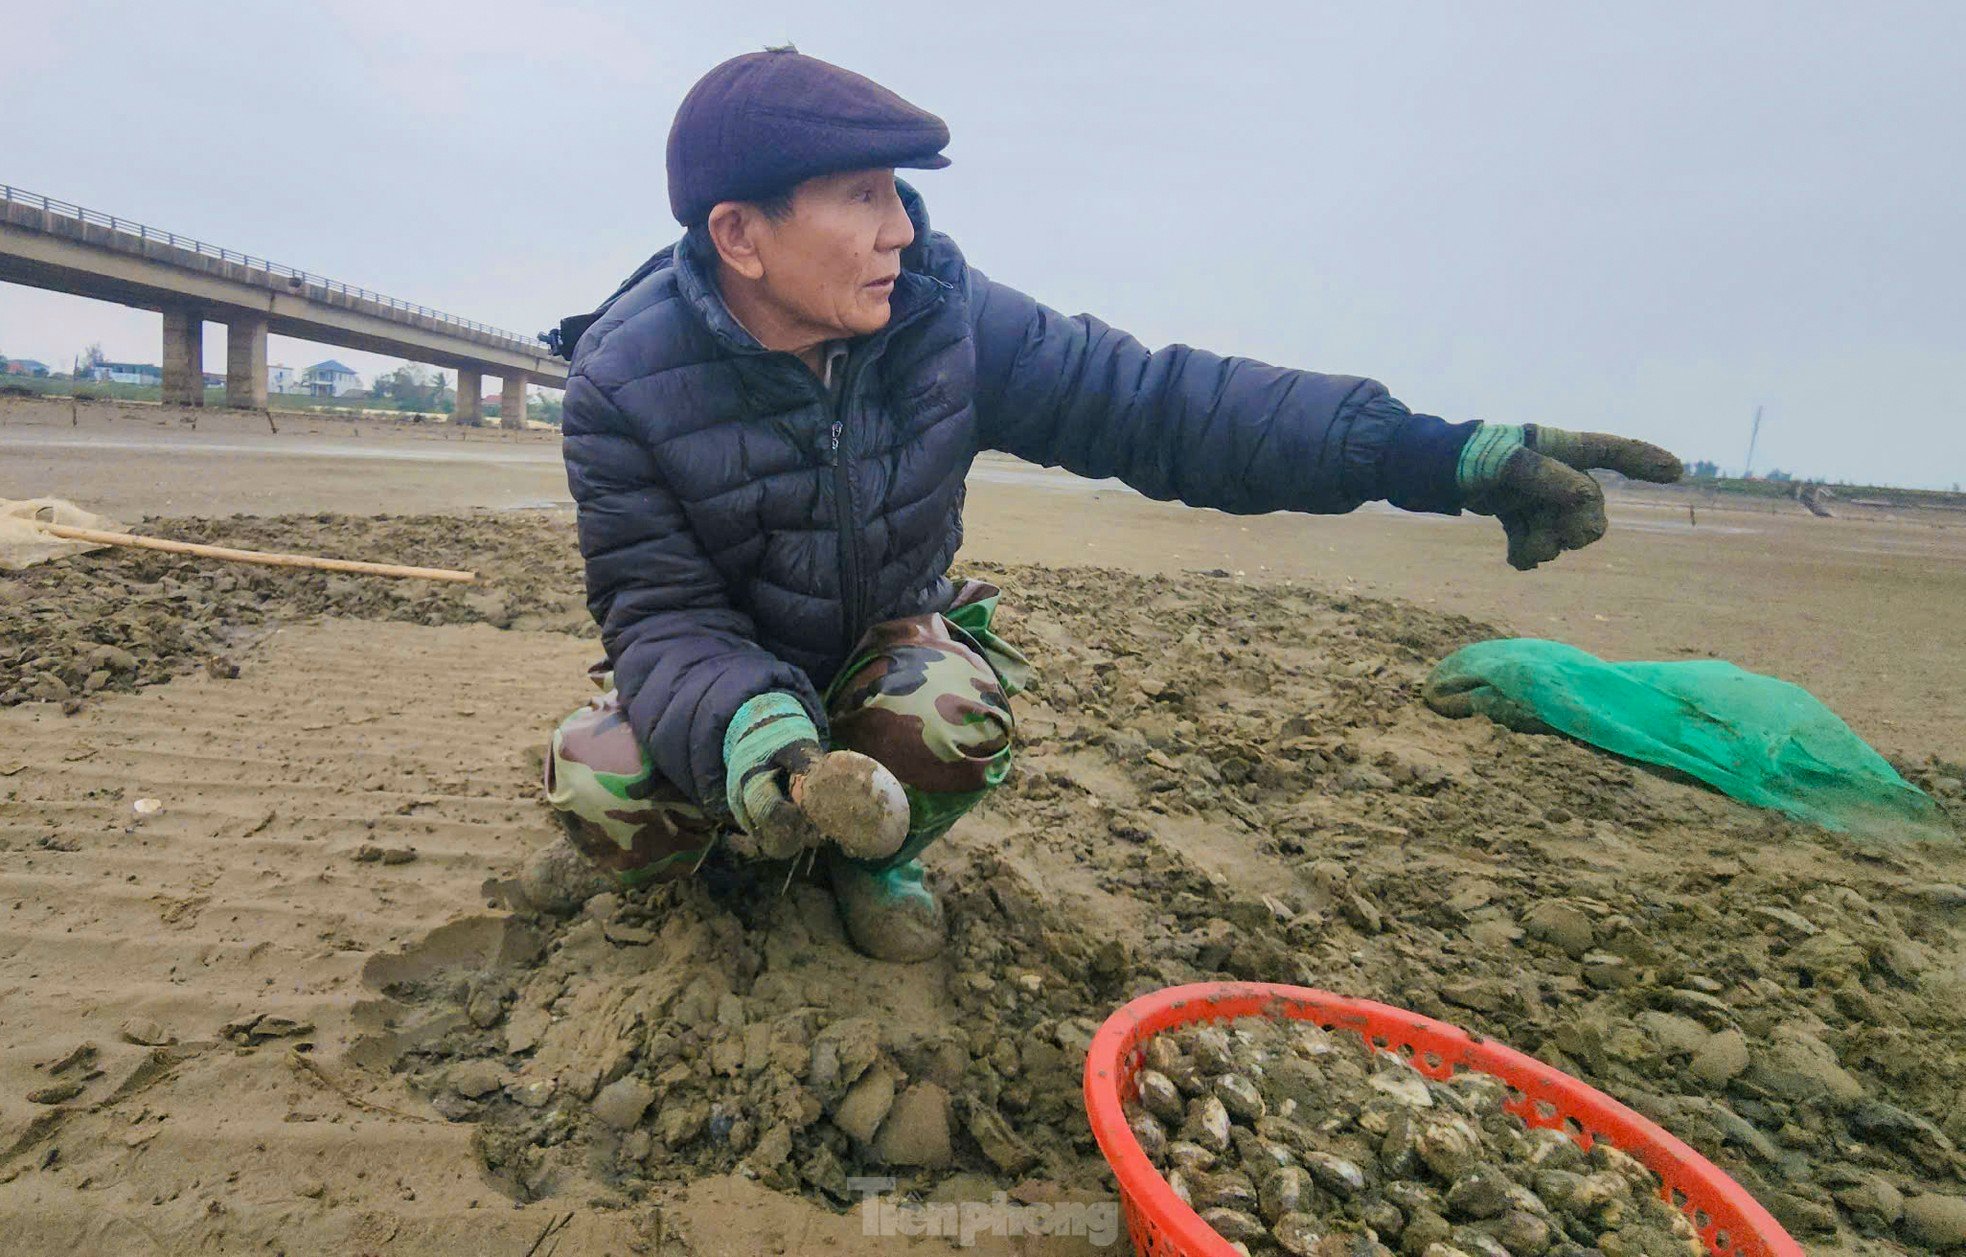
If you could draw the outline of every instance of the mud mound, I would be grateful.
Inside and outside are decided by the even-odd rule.
[[[1860,849],[1561,741],[1432,716],[1417,699],[1432,662],[1488,629],[1402,605],[1214,578],[1150,579],[1094,569],[984,571],[1006,590],[1004,630],[1044,671],[1018,709],[1023,754],[1010,785],[929,854],[930,880],[946,898],[953,938],[943,959],[913,968],[882,965],[851,953],[822,891],[780,867],[707,866],[693,883],[601,897],[570,922],[536,921],[507,957],[377,973],[393,1029],[370,1042],[367,1060],[405,1074],[451,1119],[475,1123],[485,1168],[515,1196],[636,1199],[723,1169],[836,1206],[853,1198],[850,1177],[883,1174],[928,1197],[977,1199],[997,1188],[1030,1200],[1111,1189],[1078,1105],[1079,1067],[1096,1022],[1123,999],[1171,983],[1217,978],[1295,982],[1385,1000],[1501,1038],[1605,1089],[1680,1134],[1742,1181],[1803,1238],[1886,1252],[1927,1244],[1966,1206],[1966,1095],[1966,863],[1955,846]],[[1926,780],[1956,783],[1958,767],[1933,762]]]
[[[467,587],[215,562],[140,550],[106,550],[0,577],[0,706],[27,701],[61,702],[73,708],[97,690],[133,689],[205,665],[221,675],[235,674],[234,651],[273,624],[324,615],[430,624],[488,622],[501,627],[540,628],[587,634],[594,631],[581,599],[580,564],[567,520],[529,515],[498,518],[319,516],[259,518],[151,520],[140,531],[183,541],[478,570],[485,583]]]

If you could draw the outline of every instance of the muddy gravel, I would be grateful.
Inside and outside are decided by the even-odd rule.
[[[634,1202],[722,1170],[837,1208],[853,1202],[852,1177],[881,1174],[924,1199],[1105,1197],[1113,1190],[1077,1095],[1083,1055],[1099,1020],[1124,1000],[1168,984],[1220,978],[1292,982],[1395,1003],[1503,1040],[1603,1089],[1688,1141],[1739,1180],[1810,1247],[1898,1253],[1966,1245],[1966,863],[1956,843],[1854,845],[1559,740],[1433,716],[1419,700],[1420,683],[1438,658],[1494,631],[1470,621],[1324,589],[1211,575],[1152,578],[1099,569],[973,568],[1005,589],[1002,629],[1043,673],[1016,705],[1021,753],[1010,783],[925,858],[952,927],[944,957],[917,967],[882,966],[850,951],[825,891],[776,866],[710,862],[693,882],[602,896],[570,919],[510,917],[497,955],[449,955],[440,930],[374,970],[377,1021],[356,1062],[405,1077],[442,1117],[471,1125],[486,1175],[514,1198]],[[0,697],[17,701],[153,681],[226,657],[251,685],[253,636],[305,616],[490,623],[587,633],[569,523],[548,517],[153,521],[165,536],[484,569],[489,584],[474,591],[198,564],[165,556],[98,555],[0,581]],[[1966,812],[1959,764],[1899,763],[1958,822]]]
[[[275,624],[326,615],[432,624],[477,622],[591,634],[594,630],[581,598],[579,561],[566,524],[537,514],[500,517],[360,517],[323,515],[259,518],[146,520],[136,531],[173,540],[484,572],[489,579],[480,586],[383,579],[213,561],[135,549],[106,549],[0,576],[0,706],[33,701],[56,702],[75,711],[97,692],[126,691],[203,667],[217,677],[237,677],[237,654]]]

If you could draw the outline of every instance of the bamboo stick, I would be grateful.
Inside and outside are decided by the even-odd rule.
[[[425,579],[463,583],[477,583],[477,573],[463,570],[416,567],[326,558],[307,555],[252,551],[54,524],[40,521],[29,521],[50,535],[64,539],[107,545],[149,549],[228,561],[388,577]]]

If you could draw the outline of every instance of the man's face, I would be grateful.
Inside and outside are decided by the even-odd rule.
[[[914,230],[897,192],[892,168],[818,176],[797,186],[789,215],[776,222],[766,220],[755,238],[765,292],[789,319],[803,325],[818,339],[837,339],[872,334],[885,326],[890,318],[890,300],[900,268],[900,253],[914,240]]]

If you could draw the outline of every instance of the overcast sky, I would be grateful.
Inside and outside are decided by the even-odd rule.
[[[1767,407],[1758,463],[1827,478],[1950,486],[1966,467],[1966,3],[1278,3],[710,4],[391,0],[194,5],[88,1],[8,7],[0,180],[524,332],[590,306],[678,230],[667,212],[662,148],[673,109],[694,78],[723,57],[783,40],[882,81],[950,122],[952,168],[917,176],[934,219],[981,269],[1067,311],[1090,311],[1156,345],[1179,341],[1296,366],[1378,377],[1413,408],[1449,417],[1611,428],[1738,468],[1754,406]],[[117,359],[159,360],[157,315],[0,284],[0,352],[65,366],[91,340]],[[393,361],[276,339],[272,359],[297,367],[334,355],[369,374]],[[207,328],[207,367],[223,370],[223,334]]]

